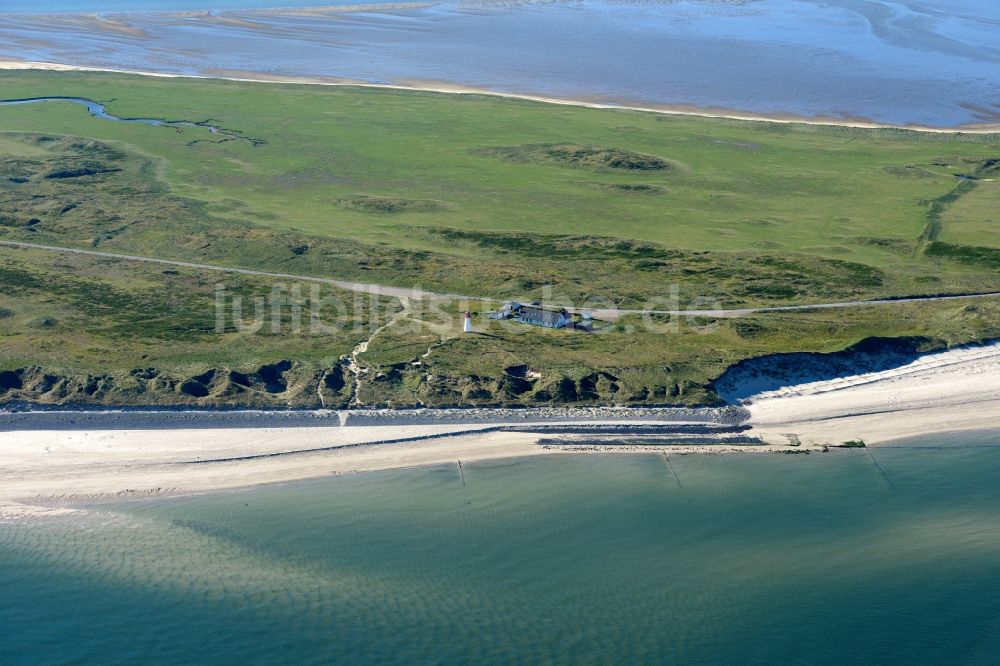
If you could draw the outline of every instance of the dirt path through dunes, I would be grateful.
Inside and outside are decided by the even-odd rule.
[[[48,251],[158,264],[201,270],[328,284],[344,290],[397,298],[407,302],[411,299],[454,300],[487,303],[500,303],[499,299],[350,281],[312,276],[269,272],[249,269],[156,258],[4,240],[0,240],[0,246]],[[982,297],[1000,297],[1000,291],[940,296],[924,296],[848,301],[829,303],[705,310],[613,309],[600,309],[591,311],[595,318],[607,321],[614,321],[625,315],[667,315],[730,318],[742,317],[764,312],[784,312],[817,309],[834,309],[921,302],[958,300]]]

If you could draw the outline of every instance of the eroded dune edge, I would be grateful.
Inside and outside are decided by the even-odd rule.
[[[795,365],[797,377],[818,379],[772,389],[775,378],[788,371],[787,359],[761,364],[724,386],[723,394],[739,395],[742,404],[710,409],[597,408],[575,409],[370,410],[354,412],[99,412],[28,411],[0,413],[0,518],[71,515],[75,501],[195,493],[366,471],[567,453],[660,453],[668,455],[736,453],[783,453],[834,452],[846,445],[877,446],[920,435],[955,431],[1000,429],[1000,342],[922,355],[891,368],[829,377],[820,359]]]

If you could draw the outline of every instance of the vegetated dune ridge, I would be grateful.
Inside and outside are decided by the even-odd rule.
[[[312,77],[278,76],[254,72],[230,72],[226,70],[215,70],[212,75],[173,74],[134,70],[92,67],[43,62],[0,60],[0,70],[30,70],[104,72],[139,75],[162,78],[194,78],[219,79],[244,82],[283,83],[403,90],[457,94],[483,95],[560,105],[599,109],[617,109],[665,114],[741,120],[879,129],[905,129],[914,131],[949,134],[956,133],[989,134],[1000,132],[1000,123],[977,123],[950,128],[915,125],[901,126],[874,122],[866,119],[803,117],[790,114],[762,114],[726,109],[704,109],[687,105],[634,106],[501,92],[438,81],[408,81],[401,84],[378,84],[335,77]]]

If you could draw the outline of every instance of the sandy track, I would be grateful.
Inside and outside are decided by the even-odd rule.
[[[348,291],[374,294],[402,298],[418,298],[456,300],[490,301],[490,299],[427,291],[418,289],[396,287],[311,276],[268,272],[256,270],[149,257],[105,252],[4,240],[0,240],[0,245],[10,247],[50,251],[138,262],[159,264],[192,269],[300,281],[313,282],[331,285]]]
[[[409,299],[456,300],[469,302],[498,303],[499,299],[428,291],[419,289],[398,287],[295,274],[277,273],[216,265],[64,247],[5,240],[0,240],[0,246],[40,250],[172,266],[200,270],[327,284],[349,291]],[[765,312],[783,312],[819,309],[833,309],[920,302],[946,301],[1000,296],[1000,291],[942,296],[923,296],[888,299],[862,300],[829,303],[704,310],[616,309],[599,309],[590,311],[595,318],[606,321],[614,321],[625,315],[654,315],[705,316],[725,318],[735,318]]]

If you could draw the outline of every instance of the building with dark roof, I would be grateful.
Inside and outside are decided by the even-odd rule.
[[[559,311],[548,310],[535,306],[521,306],[514,316],[516,320],[523,323],[557,329],[566,327],[572,324],[572,318],[570,314],[567,310],[563,309]]]

